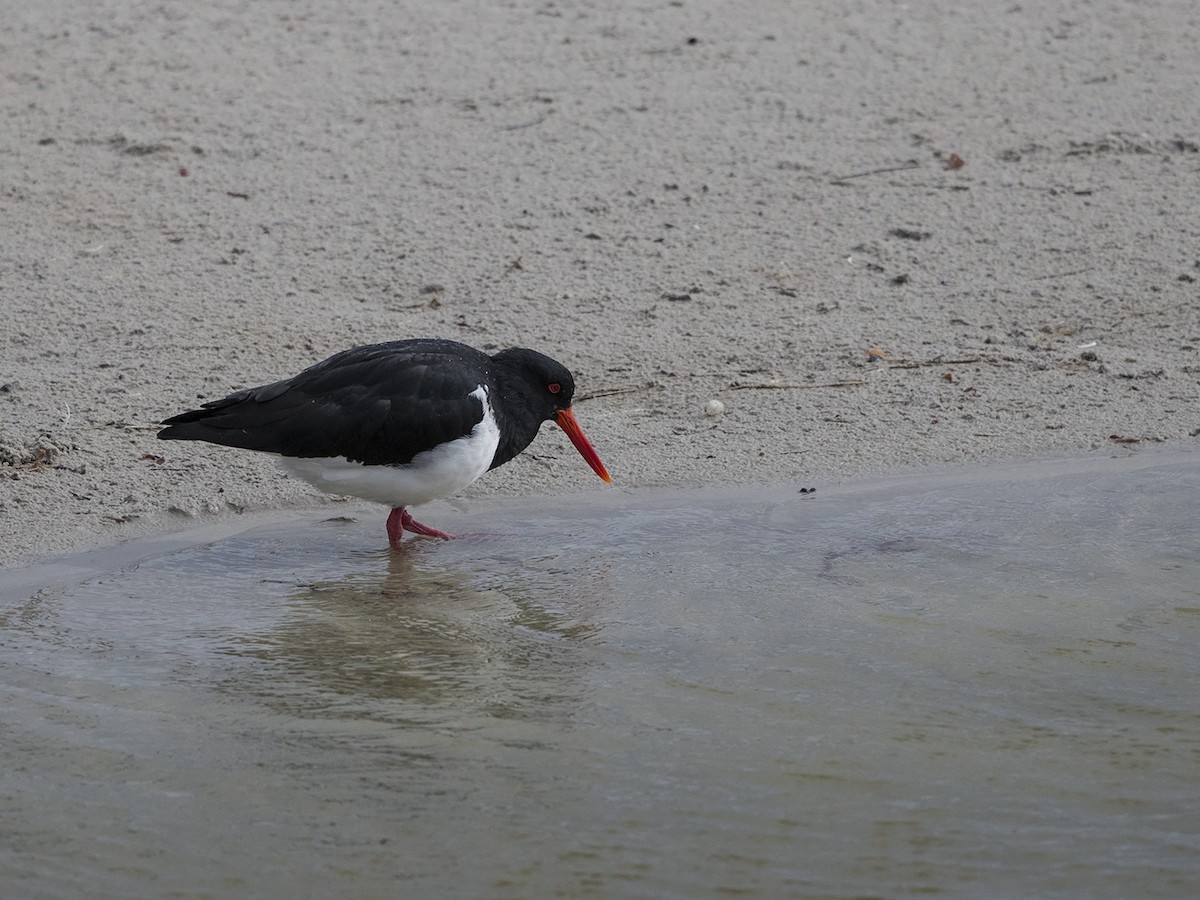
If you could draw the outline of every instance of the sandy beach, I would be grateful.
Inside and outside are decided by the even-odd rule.
[[[605,488],[551,425],[517,461],[487,475],[463,497],[733,483],[820,486],[865,475],[1029,457],[1135,453],[1156,445],[1187,450],[1200,436],[1200,120],[1200,9],[1190,1],[1033,4],[845,2],[465,3],[50,3],[14,6],[0,24],[0,567],[263,510],[339,503],[285,477],[268,456],[155,439],[155,422],[210,398],[284,377],[346,346],[417,336],[447,336],[483,349],[529,345],[569,364],[579,385],[578,417],[617,482]]]

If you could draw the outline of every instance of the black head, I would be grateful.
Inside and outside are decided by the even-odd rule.
[[[511,397],[527,415],[535,416],[537,423],[554,418],[559,411],[571,407],[575,386],[572,374],[564,365],[539,352],[524,348],[512,348],[498,352],[491,357],[498,373],[503,402]]]
[[[498,395],[493,401],[493,409],[500,423],[501,438],[491,468],[506,462],[526,447],[536,435],[542,422],[552,419],[560,426],[591,468],[606,482],[612,481],[609,474],[575,419],[570,408],[575,388],[574,379],[566,367],[541,353],[523,348],[514,348],[499,352],[491,357],[495,372]]]

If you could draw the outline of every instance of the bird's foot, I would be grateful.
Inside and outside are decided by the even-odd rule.
[[[403,532],[407,530],[413,533],[445,540],[455,539],[455,535],[417,522],[404,507],[394,507],[391,512],[387,521],[387,530],[390,546],[394,549],[400,548]]]
[[[402,511],[402,522],[405,529],[414,533],[446,540],[451,540],[455,538],[455,535],[423,524],[418,522],[406,511]]]

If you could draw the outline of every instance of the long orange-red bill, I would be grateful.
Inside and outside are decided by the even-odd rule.
[[[558,411],[555,415],[555,421],[567,435],[576,449],[600,478],[607,483],[611,483],[611,478],[600,458],[584,434],[576,420],[571,409],[567,408]]]

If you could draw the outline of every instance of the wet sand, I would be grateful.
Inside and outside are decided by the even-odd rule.
[[[1191,3],[1022,5],[854,2],[802,9],[784,1],[744,7],[692,0],[657,4],[512,3],[503,5],[258,3],[252,4],[49,3],[12,10],[0,25],[0,159],[0,566],[198,525],[256,510],[338,503],[284,477],[269,459],[239,451],[156,442],[154,423],[203,399],[285,376],[345,346],[413,336],[449,336],[482,348],[529,345],[569,363],[581,387],[577,415],[622,489],[731,483],[824,485],[868,474],[1044,455],[1127,454],[1153,444],[1188,449],[1200,434],[1200,161],[1194,91],[1200,79],[1200,14]],[[484,478],[463,497],[605,490],[552,427],[523,456]],[[710,398],[726,404],[723,417],[704,415]]]

